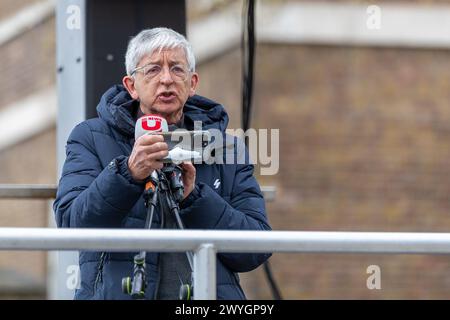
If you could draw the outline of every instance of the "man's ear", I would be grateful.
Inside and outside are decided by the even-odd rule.
[[[194,72],[191,77],[190,84],[190,88],[189,97],[191,97],[195,95],[199,80],[199,76],[198,74]]]
[[[127,90],[128,92],[134,100],[138,100],[139,97],[135,87],[135,79],[132,77],[127,75],[123,78],[122,82],[124,86]]]

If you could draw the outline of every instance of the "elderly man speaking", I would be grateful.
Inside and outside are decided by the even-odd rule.
[[[163,116],[169,123],[188,130],[194,130],[194,121],[201,121],[203,130],[218,129],[224,134],[229,120],[223,105],[195,94],[200,77],[195,71],[195,59],[190,45],[182,35],[168,28],[155,28],[142,31],[130,41],[126,55],[126,75],[121,84],[110,88],[103,96],[97,108],[98,118],[86,120],[74,128],[67,141],[66,158],[54,207],[58,227],[73,228],[131,228],[144,228],[147,213],[143,196],[145,182],[152,172],[163,167],[162,159],[168,155],[168,147],[161,135],[144,135],[134,140],[135,123],[139,117],[149,114]],[[253,166],[247,162],[243,164],[204,164],[182,163],[182,179],[185,189],[180,205],[180,216],[187,229],[245,230],[270,230],[265,211],[264,200],[257,182],[253,175]],[[134,253],[100,252],[79,252],[81,287],[75,291],[75,299],[130,299],[129,295],[122,293],[121,280],[132,272]],[[180,283],[191,284],[191,272],[185,253],[148,253],[146,257],[147,287],[145,299],[178,299]],[[237,273],[253,270],[269,258],[270,254],[219,253],[217,264],[217,299],[245,299]],[[161,215],[157,207],[151,228],[174,228]],[[233,145],[236,153],[238,142],[236,138]]]

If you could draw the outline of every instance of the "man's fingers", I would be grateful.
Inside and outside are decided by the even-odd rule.
[[[140,137],[136,140],[136,144],[144,146],[145,145],[150,145],[154,144],[158,142],[164,142],[164,138],[162,135],[152,134],[148,134]]]
[[[181,165],[182,168],[185,173],[190,176],[195,176],[195,172],[196,172],[194,165],[190,162],[183,162]]]
[[[184,191],[183,198],[184,199],[191,193],[195,186],[196,170],[194,166],[191,162],[184,162],[180,165],[183,171],[183,176],[182,174],[183,182],[185,187]]]
[[[164,141],[163,135],[144,135],[137,139],[129,159],[128,166],[133,177],[134,178],[139,181],[145,179],[149,173],[156,169],[162,169],[163,165],[162,159],[168,156],[168,145]]]
[[[155,169],[160,170],[163,168],[164,164],[162,161],[154,161],[154,163]]]
[[[158,169],[162,169],[162,168],[164,164],[162,160],[148,159],[143,163],[143,169],[153,169],[151,170]]]
[[[148,154],[156,153],[156,152],[168,150],[168,145],[164,142],[157,142],[151,145],[143,145],[139,146],[141,152]]]
[[[161,160],[168,156],[168,150],[160,150],[162,151],[155,152],[148,155],[148,159],[151,160]]]

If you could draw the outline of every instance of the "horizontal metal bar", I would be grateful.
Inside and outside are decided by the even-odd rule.
[[[56,197],[56,185],[47,185],[9,184],[0,184],[0,198],[19,198],[42,199],[48,199]]]
[[[261,186],[261,190],[264,196],[264,199],[268,202],[274,201],[276,196],[276,187],[274,186]]]
[[[189,251],[195,251],[202,245],[207,243],[213,245],[217,252],[290,252],[305,253],[309,252],[324,253],[377,253],[450,254],[450,233],[394,233],[372,232],[310,232],[288,231],[231,231],[209,230],[153,230],[131,229],[63,229],[41,228],[0,228],[0,250],[83,250],[100,251],[136,251],[140,250],[164,252]]]
[[[7,184],[0,184],[0,198],[29,198],[50,199],[56,197],[57,185],[47,185]],[[272,186],[262,186],[261,189],[262,192],[266,201],[273,201],[275,198],[276,187]]]

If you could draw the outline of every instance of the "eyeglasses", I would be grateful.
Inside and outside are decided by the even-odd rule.
[[[134,69],[131,73],[131,77],[137,72],[142,72],[145,78],[152,82],[156,82],[156,81],[160,80],[162,73],[163,68],[159,65],[155,64],[148,64],[141,67]],[[180,65],[175,65],[169,68],[169,72],[173,81],[178,82],[184,82],[188,78],[189,72],[186,68]]]

